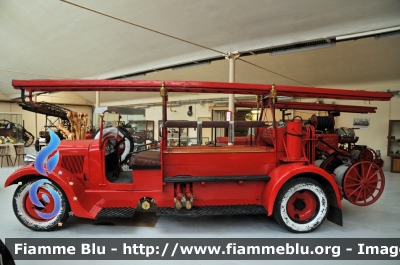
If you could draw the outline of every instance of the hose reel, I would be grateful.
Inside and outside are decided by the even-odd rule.
[[[334,129],[335,124],[334,117],[333,115],[325,116],[316,116],[314,113],[309,120],[309,123],[314,126],[315,129],[321,131],[329,131]]]

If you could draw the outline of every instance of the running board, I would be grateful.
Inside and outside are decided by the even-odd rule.
[[[239,215],[262,214],[268,214],[267,210],[261,205],[232,205],[227,206],[200,206],[194,207],[190,210],[183,208],[180,211],[174,208],[166,207],[158,208],[156,212],[156,216],[205,216],[228,215]]]
[[[165,177],[163,181],[166,183],[174,183],[201,182],[216,182],[237,181],[269,181],[271,178],[267,175],[251,175],[229,176],[197,176],[181,175],[177,175],[179,176],[169,177]]]
[[[110,208],[102,208],[100,212],[96,215],[96,219],[105,218],[132,218],[135,212],[135,208],[112,207]]]

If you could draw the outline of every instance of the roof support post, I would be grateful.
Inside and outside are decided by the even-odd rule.
[[[39,134],[37,128],[37,112],[35,112],[35,116],[34,127],[34,135],[38,136]],[[39,95],[35,94],[34,97],[34,102],[36,105],[37,101],[37,96]]]
[[[161,131],[162,135],[161,137],[162,141],[162,145],[164,149],[167,147],[167,131],[166,127],[167,115],[167,109],[168,97],[168,93],[164,83],[163,81],[160,90],[160,95],[162,98],[162,105],[163,103],[162,110],[162,129]],[[179,134],[179,138],[180,140],[180,136]],[[179,130],[180,132],[180,127]]]
[[[230,52],[225,55],[225,58],[229,60],[229,81],[230,83],[234,83],[235,81],[235,61],[238,57],[239,59],[240,53],[238,52]],[[235,99],[235,95],[233,94],[229,94],[229,110],[232,114],[235,113],[235,105],[234,101]],[[230,138],[229,137],[228,144],[229,145],[233,145],[233,138],[232,139]],[[234,119],[234,115],[231,116],[232,122]],[[231,143],[230,139],[232,140],[232,142]]]
[[[100,128],[100,116],[93,111],[93,115],[94,125],[96,128]],[[96,91],[95,94],[96,97],[95,108],[99,108],[100,106],[100,91]]]

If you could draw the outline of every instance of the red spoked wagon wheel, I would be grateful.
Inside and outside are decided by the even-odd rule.
[[[385,185],[385,180],[383,172],[379,166],[372,162],[368,161],[362,161],[353,165],[349,168],[345,174],[343,181],[343,188],[346,199],[355,205],[360,206],[366,206],[371,204],[378,200],[382,193]]]
[[[361,151],[359,157],[359,161],[367,161],[374,162],[376,160],[377,156],[375,151],[374,150],[370,148],[366,148]]]

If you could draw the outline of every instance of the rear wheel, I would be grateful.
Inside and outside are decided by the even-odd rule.
[[[291,180],[282,187],[277,196],[274,208],[273,217],[281,226],[292,232],[300,233],[301,232],[311,232],[321,225],[327,216],[328,208],[328,202],[326,193],[321,185],[316,181],[312,179],[302,177]]]
[[[48,231],[53,230],[56,226],[61,226],[65,223],[69,216],[70,209],[68,201],[60,188],[53,182],[47,179],[32,179],[20,186],[19,185],[14,194],[13,201],[13,206],[14,212],[19,221],[25,226],[36,231]]]

